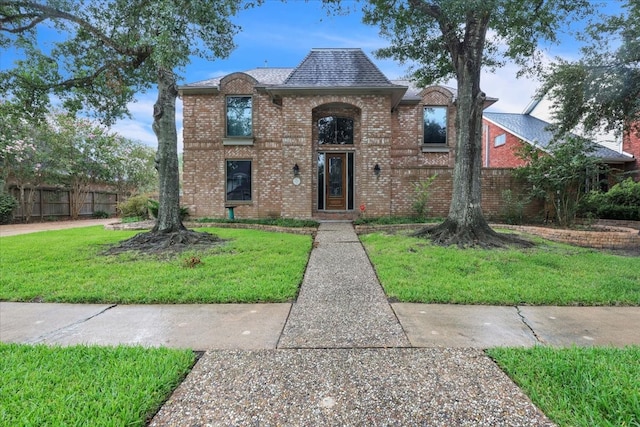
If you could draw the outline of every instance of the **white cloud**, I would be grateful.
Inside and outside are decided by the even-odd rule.
[[[513,113],[522,113],[533,98],[540,84],[537,80],[524,77],[518,78],[517,74],[519,67],[513,64],[508,64],[492,73],[488,72],[484,72],[481,77],[481,89],[486,93],[488,97],[498,98],[497,102],[488,109],[491,111]]]
[[[131,103],[127,106],[131,114],[131,118],[119,120],[111,127],[111,130],[129,139],[139,141],[153,148],[157,148],[157,139],[152,129],[153,117],[153,107],[156,95],[155,93],[148,93],[139,97],[137,102]],[[183,112],[181,99],[177,99],[176,104],[176,125],[178,132],[178,152],[182,151],[183,144],[182,129],[183,129],[182,122]]]

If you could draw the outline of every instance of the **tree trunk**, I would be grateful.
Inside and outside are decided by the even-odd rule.
[[[153,232],[166,233],[171,233],[185,230],[180,217],[179,192],[179,180],[177,146],[177,135],[175,117],[175,107],[177,95],[175,76],[171,70],[158,69],[158,98],[154,108],[153,118],[154,116],[153,128],[158,140],[158,148],[156,156],[156,166],[159,177],[159,202],[158,217]]]
[[[480,89],[480,76],[488,17],[470,18],[467,24],[464,44],[456,40],[449,40],[448,46],[456,72],[458,93],[455,101],[457,113],[455,121],[456,139],[452,197],[448,216],[443,223],[435,227],[428,227],[418,231],[417,236],[429,236],[434,243],[446,246],[455,245],[462,247],[476,246],[489,247],[504,246],[509,239],[505,239],[490,228],[483,215],[481,207],[482,127],[483,108],[486,96]]]
[[[159,199],[158,216],[155,226],[150,232],[142,233],[121,242],[108,250],[105,254],[112,254],[130,251],[140,251],[148,253],[177,253],[183,250],[198,248],[205,249],[220,243],[220,239],[216,235],[185,229],[180,217],[179,192],[179,181],[177,147],[177,136],[175,120],[175,103],[177,96],[174,74],[170,70],[160,69],[158,73],[158,99],[154,107],[154,118],[153,129],[158,139],[158,148],[156,156],[156,166],[159,176]]]

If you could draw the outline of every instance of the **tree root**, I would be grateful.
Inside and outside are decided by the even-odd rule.
[[[137,252],[151,254],[176,254],[185,250],[196,249],[206,249],[216,245],[224,241],[217,236],[209,233],[184,229],[178,231],[166,233],[151,231],[138,234],[131,238],[118,243],[104,252],[105,255],[110,255],[131,252]]]
[[[415,237],[429,238],[434,244],[445,247],[454,245],[460,248],[482,248],[486,249],[515,247],[520,248],[526,248],[534,246],[533,243],[515,235],[497,233],[486,224],[479,224],[472,226],[463,226],[454,221],[447,219],[443,223],[436,226],[430,226],[420,229],[411,235]]]

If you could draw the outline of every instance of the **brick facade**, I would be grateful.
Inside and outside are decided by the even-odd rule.
[[[518,150],[523,147],[523,142],[519,137],[490,122],[485,119],[483,122],[482,150],[483,162],[483,166],[489,168],[514,168],[524,166],[525,162],[518,156]],[[501,145],[496,146],[496,138],[505,134],[505,143]]]
[[[235,73],[222,78],[216,91],[182,93],[184,117],[184,173],[182,204],[188,207],[193,217],[226,217],[228,205],[234,206],[235,215],[240,218],[284,217],[289,218],[356,218],[360,213],[359,205],[366,205],[366,214],[372,216],[411,215],[414,196],[413,184],[434,174],[438,174],[431,191],[430,214],[436,216],[447,216],[452,190],[452,167],[454,162],[455,112],[452,92],[442,87],[430,87],[419,93],[420,99],[400,103],[394,108],[392,96],[388,93],[337,90],[286,95],[275,99],[249,74]],[[318,152],[329,153],[354,153],[354,182],[353,209],[334,211],[318,209]],[[225,139],[226,99],[228,95],[250,95],[252,99],[252,143],[236,144]],[[251,201],[226,202],[226,160],[252,160]],[[483,181],[483,208],[487,216],[494,217],[500,213],[502,190],[515,187],[508,170],[485,170]],[[423,106],[447,106],[447,146],[434,149],[423,144]],[[354,144],[319,145],[317,120],[328,115],[353,119]],[[292,169],[295,163],[299,168],[299,185],[294,184]],[[380,169],[379,176],[374,173],[376,163]]]

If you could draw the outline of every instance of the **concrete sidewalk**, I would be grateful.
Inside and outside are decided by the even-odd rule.
[[[500,307],[388,303],[351,223],[323,223],[318,231],[298,300],[294,304],[198,305],[85,305],[0,302],[0,339],[5,342],[114,345],[122,343],[206,350],[205,354],[152,421],[152,426],[231,425],[421,425],[440,426],[463,425],[540,426],[553,425],[481,350],[493,346],[523,346],[544,345],[567,346],[640,344],[640,307]]]
[[[281,339],[292,304],[137,305],[63,304],[0,302],[0,341],[26,343],[115,345],[119,344],[189,348],[200,351],[219,349],[252,350],[292,347]],[[394,303],[391,308],[408,340],[402,347],[478,348],[484,349],[496,346],[519,346],[548,345],[565,347],[574,346],[613,346],[640,345],[640,307],[555,307],[523,306],[517,307],[445,305]],[[363,345],[357,347],[381,347]]]

